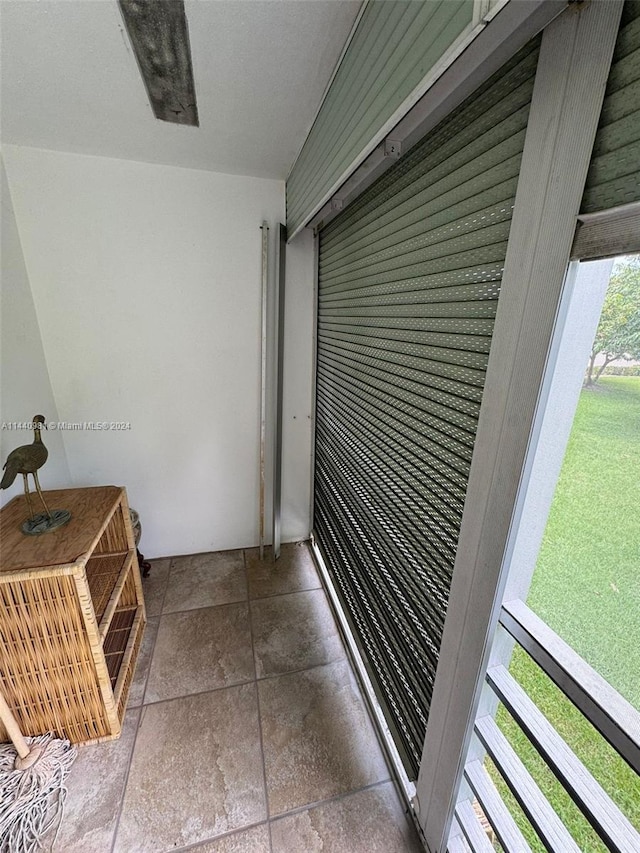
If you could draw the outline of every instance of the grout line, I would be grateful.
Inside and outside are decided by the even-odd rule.
[[[252,602],[256,602],[274,599],[274,598],[278,598],[306,593],[315,592],[319,590],[324,592],[321,584],[319,586],[300,589],[287,590],[285,591],[262,596],[256,596],[249,599]]]
[[[336,664],[346,662],[350,665],[348,658],[345,653],[343,657],[323,663],[321,663],[299,669],[269,675],[258,678],[254,677],[229,684],[212,687],[188,693],[182,693],[176,696],[172,696],[145,703],[143,707],[150,708],[160,704],[194,696],[200,696],[209,693],[213,693],[245,685],[256,682],[270,681],[279,678],[300,674]]]
[[[171,571],[171,567],[172,561],[169,557],[169,562],[169,566],[167,571],[167,575],[164,584],[164,589],[162,594],[162,598],[159,607],[159,612],[153,616],[146,612],[147,620],[150,618],[161,617],[167,593]],[[145,589],[145,585],[144,581],[148,579],[142,579],[142,583],[143,597],[144,598]],[[145,610],[146,608],[146,601],[145,603]]]
[[[178,848],[171,848],[177,853],[190,853],[191,850],[195,853],[205,846],[223,839],[229,838],[239,834],[261,826],[268,826],[268,821],[265,820],[239,827],[193,843],[193,844]]]
[[[404,807],[391,777],[389,777],[369,784],[362,787],[343,792],[322,800],[316,801],[296,807],[270,818],[270,822],[274,822],[303,813],[309,810],[328,805],[347,799],[357,794],[365,792],[392,783],[395,795],[398,796],[399,804],[404,812]]]
[[[147,614],[147,624],[144,628],[148,627],[148,623],[149,619],[156,618],[158,619],[155,636],[153,643],[149,660],[149,664],[144,683],[140,704],[140,708],[145,707],[145,700],[149,677],[153,663],[153,658],[155,653],[155,649],[160,629],[163,610],[168,588],[171,571],[171,561],[170,561],[159,613],[155,616],[151,617]],[[144,597],[144,587],[143,589],[143,599]]]
[[[283,672],[275,673],[256,677],[258,682],[268,681],[287,676],[305,673],[305,672],[329,666],[346,661],[349,663],[346,652],[345,650],[342,656],[331,660],[299,668],[300,669],[288,670]]]
[[[298,588],[289,589],[279,592],[270,592],[265,594],[250,596],[250,600],[255,601],[269,599],[297,593],[302,592],[310,592],[319,589],[323,589],[322,583],[318,575],[317,577],[317,584],[313,586],[306,586]],[[314,566],[314,572],[316,571]]]
[[[192,612],[225,607],[237,605],[248,604],[248,599],[240,599],[238,600],[215,604],[209,604],[178,610],[173,610],[165,612],[159,615],[165,616],[169,616],[181,614],[187,614]]]
[[[181,554],[165,555],[153,557],[147,557],[147,560],[152,563],[164,560],[168,560],[172,562],[179,559],[188,559],[194,557],[198,557],[215,554],[225,554],[242,553],[243,555],[248,551],[259,551],[259,545],[243,546],[234,548],[211,550],[186,554]],[[309,543],[310,539],[302,539],[289,542],[282,542],[283,546],[295,545],[301,547]]]
[[[137,712],[135,716],[135,729],[131,748],[129,753],[127,765],[119,801],[113,833],[109,850],[113,853],[119,829],[120,822],[122,814],[125,796],[128,784],[133,756],[135,749],[143,712],[143,707],[141,706],[132,710]],[[125,708],[125,718],[127,712]]]
[[[144,688],[139,707],[130,709],[137,712],[136,726],[131,749],[128,759],[124,782],[117,811],[117,815],[110,850],[113,853],[119,829],[131,768],[132,760],[137,743],[137,739],[145,708],[144,701],[156,643],[160,625],[161,618],[170,578],[171,570],[171,561],[170,561],[165,582],[160,609],[158,616],[158,625],[151,652],[148,671],[146,675]],[[157,618],[155,617],[150,617],[147,613],[147,623],[150,618]],[[144,598],[144,585],[143,583],[142,593]],[[125,708],[125,716],[129,709]]]
[[[158,621],[152,646],[147,672],[144,680],[144,684],[140,704],[140,708],[144,707],[149,678],[153,663],[153,659],[160,629],[161,617],[157,617]],[[146,627],[148,627],[148,621]],[[134,677],[135,679],[135,672]]]
[[[169,568],[168,568],[166,581],[161,603],[159,615],[161,616],[163,612],[167,594],[173,563],[173,559],[171,559],[169,563]]]
[[[244,552],[245,548],[240,547],[236,548],[212,550],[187,554],[183,554],[165,555],[152,558],[148,558],[150,562],[165,560],[173,561],[179,559],[188,559],[193,557],[197,557],[215,554],[228,554]]]
[[[176,848],[176,853],[188,853],[192,851],[196,852],[204,846],[233,836],[267,824],[269,831],[271,841],[271,831],[270,824],[300,814],[312,809],[328,805],[345,800],[358,794],[386,786],[391,784],[403,814],[406,812],[396,784],[392,778],[386,778],[362,787],[338,794],[332,797],[299,806],[274,816],[266,821],[261,821],[239,827],[180,848]],[[411,823],[407,820],[408,824],[412,827]]]
[[[161,618],[170,578],[171,570],[171,561],[170,561],[166,579],[159,613],[157,617],[149,617],[147,614],[147,625],[149,618],[158,618],[158,624],[149,661],[149,665],[145,680],[144,688],[139,707],[130,710],[137,710],[137,717],[135,731],[131,750],[129,754],[125,777],[119,804],[110,851],[113,853],[118,833],[131,769],[132,761],[143,716],[145,707],[144,701],[155,650],[156,643],[160,627]],[[143,586],[143,600],[144,598],[144,584]],[[129,709],[125,709],[125,716]]]
[[[247,685],[255,682],[256,678],[252,678],[245,680],[232,683],[234,684],[223,685],[216,687],[210,687],[203,690],[194,691],[193,693],[182,693],[178,695],[152,701],[145,704],[143,708],[151,708],[164,703],[173,702],[182,699],[189,699],[193,697],[205,695],[210,693],[214,693]]]
[[[255,676],[254,680],[257,706],[259,739],[263,774],[263,785],[268,832],[269,842],[269,849],[272,853],[272,849],[271,826],[269,820],[270,814],[268,794],[268,788],[266,772],[266,765],[264,747],[261,710],[257,676],[257,668],[251,608],[249,604],[248,611],[248,617],[252,654],[254,662],[254,672]],[[246,570],[246,552],[243,550],[243,557],[245,568],[245,576],[247,587],[247,596],[248,594],[248,573]]]

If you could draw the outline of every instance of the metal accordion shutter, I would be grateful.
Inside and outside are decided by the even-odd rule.
[[[583,214],[592,213],[640,201],[640,0],[627,0],[623,8],[622,17],[606,91],[581,208]]]
[[[537,37],[320,233],[316,429],[315,534],[410,778],[417,776],[434,681],[455,556],[539,50]]]

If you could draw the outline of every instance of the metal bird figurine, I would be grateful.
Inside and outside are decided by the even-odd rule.
[[[9,455],[3,467],[4,472],[0,485],[0,489],[5,489],[11,486],[18,474],[22,474],[24,483],[25,494],[29,509],[30,517],[22,524],[22,532],[32,535],[43,533],[61,526],[70,520],[71,516],[67,510],[59,510],[49,511],[40,486],[37,472],[46,463],[48,456],[48,450],[42,441],[41,428],[46,426],[44,415],[36,415],[33,419],[34,439],[32,443],[15,448]],[[46,512],[34,515],[28,481],[28,473],[33,476],[36,489]]]

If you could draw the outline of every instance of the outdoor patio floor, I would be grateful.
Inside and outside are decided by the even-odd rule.
[[[82,748],[69,778],[65,815],[54,849],[55,853],[158,853],[190,849],[205,853],[419,853],[420,845],[398,797],[306,544],[284,546],[278,564],[259,560],[257,549],[220,552],[152,561],[151,576],[143,581],[148,622],[120,740]]]

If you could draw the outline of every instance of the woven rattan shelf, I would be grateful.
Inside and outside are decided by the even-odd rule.
[[[135,620],[136,608],[123,608],[116,611],[103,645],[107,667],[113,689],[115,687],[128,643],[131,630]]]
[[[51,731],[74,742],[94,742],[118,737],[145,624],[145,613],[140,576],[125,490],[116,486],[45,492],[49,507],[70,509],[73,519],[65,526],[36,538],[22,535],[20,525],[28,514],[24,497],[17,497],[0,511],[0,688],[25,733],[35,735]],[[0,724],[0,741],[7,737]]]

